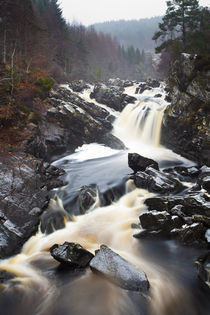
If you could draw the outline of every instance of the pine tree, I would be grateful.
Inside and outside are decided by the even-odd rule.
[[[187,43],[188,34],[194,32],[199,26],[200,12],[199,8],[199,4],[197,0],[175,0],[171,1],[167,1],[167,10],[162,23],[159,23],[159,31],[156,32],[153,37],[153,40],[158,40],[159,38],[162,42],[162,44],[156,48],[156,52],[160,52],[172,44],[174,39],[178,38],[182,45],[183,51],[186,47]]]

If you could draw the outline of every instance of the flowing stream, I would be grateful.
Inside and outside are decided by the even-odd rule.
[[[64,315],[68,314],[79,315],[122,315],[128,314],[181,315],[208,314],[207,303],[201,292],[193,263],[194,258],[198,255],[198,250],[183,247],[172,241],[141,241],[132,236],[140,231],[139,220],[139,215],[148,210],[144,204],[145,199],[155,195],[145,190],[135,188],[132,180],[128,179],[132,171],[128,166],[127,152],[136,152],[142,155],[155,159],[161,167],[180,165],[189,166],[194,164],[160,145],[161,129],[163,113],[168,103],[164,100],[164,85],[139,95],[136,103],[127,105],[121,114],[114,112],[116,119],[113,126],[113,134],[123,141],[128,149],[119,151],[95,143],[81,146],[72,154],[54,162],[54,165],[65,169],[67,173],[65,186],[55,191],[57,198],[51,201],[52,206],[63,207],[71,214],[71,220],[66,223],[64,228],[47,235],[40,231],[26,242],[20,254],[1,262],[0,268],[9,272],[14,273],[17,277],[4,287],[3,296],[0,301],[0,310],[4,309],[3,315],[23,314]],[[105,244],[117,253],[144,271],[147,275],[151,286],[149,299],[142,296],[138,293],[124,290],[95,274],[88,268],[84,271],[76,272],[57,269],[58,264],[49,253],[49,248],[55,244],[62,244],[66,241],[78,243],[93,253],[99,248],[101,244]],[[80,208],[76,206],[75,197],[82,186],[91,186],[96,189],[95,202],[85,214],[81,214]],[[89,91],[79,93],[85,100],[89,100]],[[135,87],[125,89],[128,94],[134,94]],[[156,93],[161,93],[163,97],[155,98]]]

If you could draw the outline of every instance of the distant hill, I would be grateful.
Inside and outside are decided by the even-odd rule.
[[[119,43],[127,47],[131,45],[137,48],[147,50],[154,50],[155,44],[152,38],[154,34],[158,28],[158,23],[162,21],[162,17],[158,16],[158,17],[147,18],[138,20],[131,20],[127,21],[123,20],[115,21],[110,21],[101,23],[97,23],[93,25],[93,26],[97,32],[103,32],[109,34],[113,37],[116,38]]]

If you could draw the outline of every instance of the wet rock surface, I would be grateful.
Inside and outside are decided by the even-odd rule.
[[[179,59],[175,61],[171,68],[168,83],[169,94],[171,101],[171,105],[165,110],[162,129],[162,143],[176,152],[190,159],[197,161],[201,164],[205,164],[210,165],[210,154],[209,129],[210,119],[209,110],[210,88],[209,81],[210,72],[206,70],[209,63],[208,59],[205,59],[205,56],[195,55],[190,55],[182,54]]]
[[[101,245],[100,250],[96,252],[95,257],[91,260],[90,265],[91,269],[95,272],[100,274],[121,287],[127,290],[138,291],[142,293],[148,293],[149,283],[146,274],[142,271],[111,250],[111,249],[104,245]]]
[[[136,98],[128,95],[124,93],[124,89],[122,85],[111,85],[107,86],[104,84],[97,84],[99,85],[95,85],[94,89],[90,96],[91,98],[95,98],[97,102],[102,103],[100,104],[105,104],[110,107],[116,110],[121,112],[128,103],[134,103],[136,100]]]
[[[151,192],[155,192],[163,194],[174,193],[182,191],[184,188],[182,184],[171,176],[166,174],[151,167],[147,167],[145,171],[143,172],[138,171],[135,175],[134,178],[134,182],[136,186],[136,187],[146,189],[150,191]]]
[[[153,160],[142,156],[136,153],[128,153],[128,164],[131,169],[136,173],[138,171],[145,171],[148,166],[149,168],[149,166],[157,170],[159,169],[158,164],[157,162]]]
[[[146,199],[145,202],[149,212],[145,213],[140,216],[140,222],[143,230],[133,236],[137,238],[155,238],[159,237],[174,238],[185,244],[193,244],[200,247],[208,247],[209,240],[206,235],[210,222],[210,199],[207,193],[208,191],[208,184],[206,188],[206,192],[203,190],[205,185],[205,180],[209,175],[209,168],[205,166],[201,167],[176,167],[169,169],[165,169],[161,172],[149,167],[143,172],[137,172],[134,177],[134,181],[137,187],[141,188],[145,188],[152,192],[158,193],[158,195],[154,197]],[[190,188],[182,186],[179,180],[191,183]]]
[[[153,79],[149,79],[145,82],[143,82],[138,85],[136,89],[136,93],[135,91],[136,94],[140,94],[144,92],[146,90],[152,90],[150,89],[158,87],[160,86],[160,82],[157,80]],[[158,97],[160,96],[155,96]]]
[[[88,266],[91,260],[94,256],[93,254],[86,250],[79,244],[75,243],[70,243],[66,242],[62,245],[58,245],[58,244],[53,245],[50,249],[50,252],[53,258],[60,262],[62,265],[71,267],[72,268],[84,268]]]
[[[75,80],[77,81],[72,81],[68,84],[71,89],[76,92],[80,92],[87,88],[88,88],[88,86],[86,82],[82,80]]]
[[[36,132],[27,143],[27,151],[37,157],[50,161],[67,152],[71,153],[79,146],[85,143],[89,143],[96,142],[110,146],[112,148],[122,149],[124,146],[120,140],[113,136],[110,132],[112,128],[110,113],[93,103],[86,102],[81,98],[73,93],[65,87],[58,86],[51,91],[48,101],[51,107],[47,112],[42,124],[38,126]]]
[[[63,174],[63,171],[55,167],[41,161],[29,155],[19,153],[11,156],[5,155],[1,155],[0,174],[0,254],[0,258],[4,258],[17,253],[28,238],[34,234],[37,230],[39,222],[39,215],[43,212],[43,208],[47,205],[49,198],[49,190],[55,187],[63,185],[63,182],[57,177]]]

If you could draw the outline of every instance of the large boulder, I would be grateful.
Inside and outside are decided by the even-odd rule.
[[[112,108],[117,111],[122,111],[125,106],[129,103],[134,103],[136,100],[136,98],[123,93],[124,89],[122,86],[107,86],[104,84],[98,84],[96,85],[95,85],[94,89],[90,96],[91,98],[95,98],[98,103],[104,104]]]
[[[153,160],[142,156],[136,153],[128,153],[128,164],[131,169],[136,173],[138,171],[145,171],[148,166],[149,166],[157,170],[159,169],[158,164],[157,162]]]
[[[104,245],[102,245],[99,250],[91,261],[90,266],[93,271],[98,273],[107,278],[118,285],[124,289],[128,290],[137,291],[144,293],[148,293],[149,283],[146,274],[142,271],[111,250],[111,249]]]

